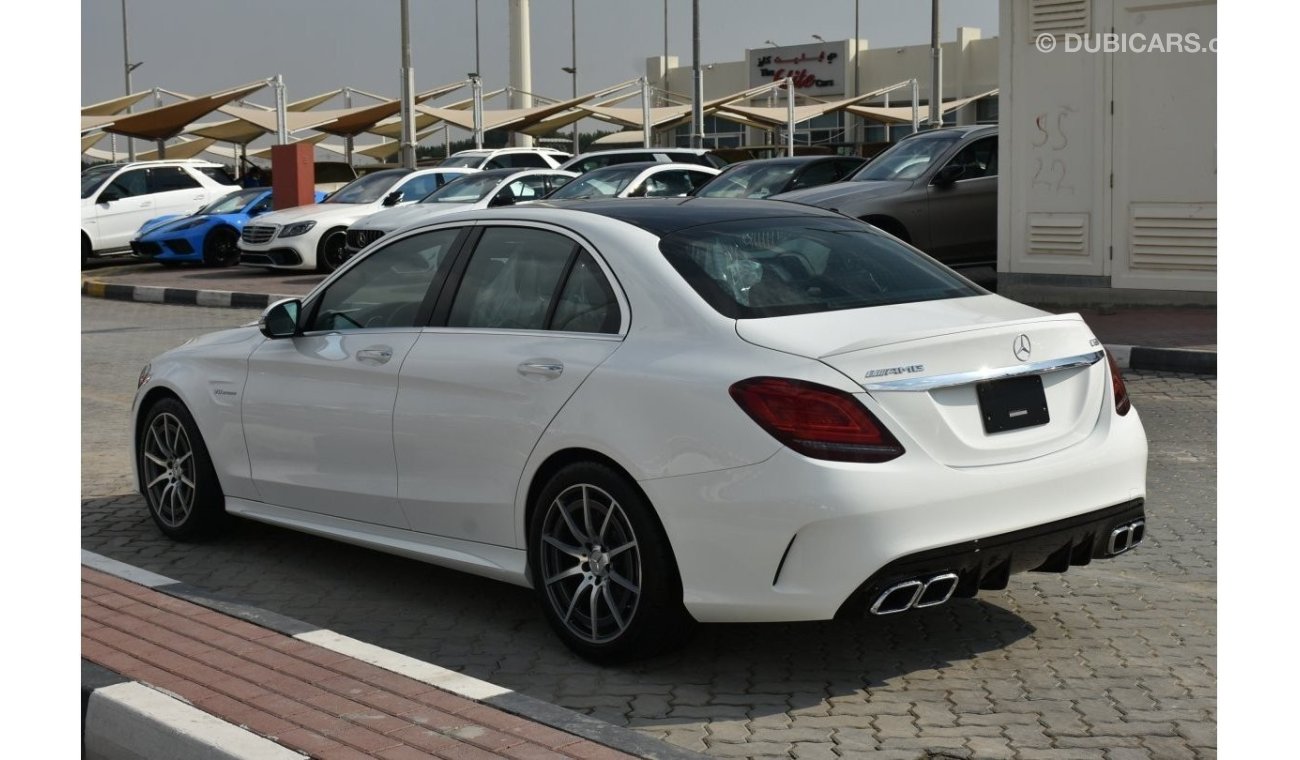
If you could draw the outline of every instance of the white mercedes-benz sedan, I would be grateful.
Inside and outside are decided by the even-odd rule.
[[[681,641],[696,621],[798,621],[899,613],[1006,586],[1013,572],[1059,571],[1126,552],[1144,538],[1146,438],[1116,365],[1078,314],[1052,315],[989,293],[887,234],[834,212],[782,202],[688,198],[584,201],[467,211],[384,236],[302,298],[271,305],[258,324],[208,335],[160,355],[142,370],[133,408],[136,474],[153,519],[165,534],[185,541],[211,534],[231,513],[532,587],[559,638],[581,655],[603,663],[645,655]]]

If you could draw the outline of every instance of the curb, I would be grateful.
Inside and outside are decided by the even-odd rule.
[[[281,294],[267,294],[214,290],[202,290],[153,286],[127,285],[83,278],[81,290],[83,296],[106,299],[165,304],[234,308],[263,309],[277,301],[296,296]]]
[[[88,279],[82,281],[82,296],[141,302],[237,308],[263,309],[279,300],[298,297],[290,295],[261,294],[214,290],[205,290],[125,285]],[[1217,375],[1217,351],[1124,345],[1106,345],[1106,350],[1114,356],[1121,369],[1174,372]]]
[[[80,556],[82,565],[277,632],[322,647],[517,716],[638,757],[654,760],[699,760],[702,755],[562,707],[484,681],[273,612],[248,605],[83,549]],[[101,709],[105,697],[134,703],[145,702],[150,708],[136,711],[153,721],[165,735],[174,735],[188,724],[187,714],[155,699],[141,700],[137,690],[126,691],[126,685],[140,686],[229,728],[259,737],[166,695],[83,660],[82,681],[83,717],[83,745],[88,748],[85,757],[227,757],[231,755],[205,754],[189,746],[158,754],[105,754],[89,744],[121,735],[151,737],[158,731],[138,727],[105,729],[99,725],[111,712],[118,721],[123,710]],[[280,745],[270,742],[276,749],[284,750]],[[237,756],[259,757],[263,755],[251,754]],[[225,728],[209,726],[215,731]]]

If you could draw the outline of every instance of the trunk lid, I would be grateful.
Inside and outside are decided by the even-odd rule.
[[[738,335],[754,344],[816,359],[846,374],[872,398],[890,419],[882,420],[897,434],[911,439],[937,461],[953,467],[989,466],[1041,457],[1082,441],[1095,427],[1104,402],[1108,371],[1101,346],[1078,314],[1053,315],[993,295],[811,314],[737,321]],[[997,408],[1008,393],[1037,393],[1033,388],[1014,391],[1002,379],[1040,377],[1047,420],[1039,423],[1039,410],[1015,395],[1007,408]],[[993,426],[1035,423],[989,433],[985,414],[994,416]],[[996,384],[982,403],[978,388],[983,383]],[[1029,355],[1022,353],[1027,339]]]

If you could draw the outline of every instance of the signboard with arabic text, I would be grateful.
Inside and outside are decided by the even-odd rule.
[[[846,92],[845,85],[848,46],[846,40],[841,42],[776,47],[749,51],[750,87],[757,86],[790,77],[797,91],[812,95],[842,94]]]

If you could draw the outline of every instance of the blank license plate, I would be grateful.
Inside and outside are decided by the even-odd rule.
[[[1024,376],[977,383],[977,392],[985,433],[995,433],[1047,424],[1050,420],[1041,375]]]

